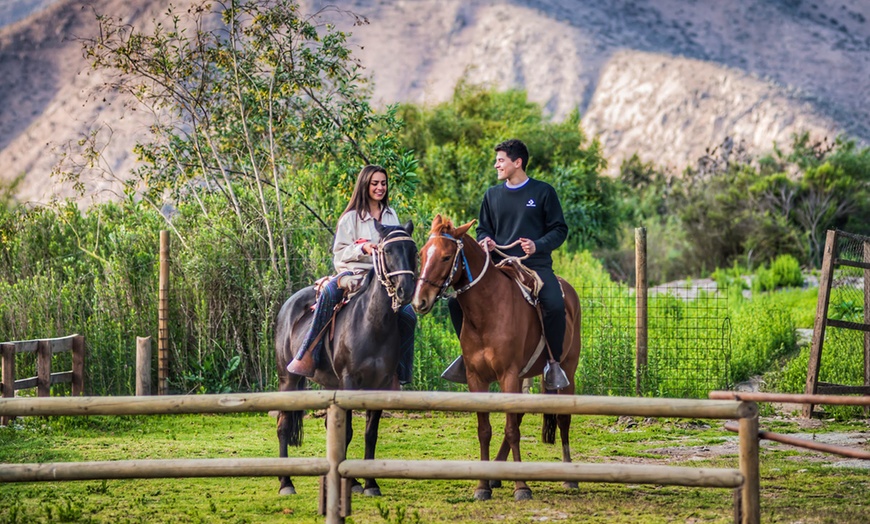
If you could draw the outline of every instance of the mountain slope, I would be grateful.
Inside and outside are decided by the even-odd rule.
[[[845,132],[865,142],[870,138],[870,19],[870,1],[739,0],[719,2],[665,0],[597,2],[565,0],[309,0],[302,3],[305,13],[332,5],[326,16],[353,34],[350,41],[374,83],[374,101],[380,105],[403,101],[432,104],[448,99],[459,78],[505,88],[523,88],[557,120],[577,109],[590,136],[600,136],[613,173],[623,159],[634,153],[678,172],[729,136],[752,151],[768,151],[774,142],[788,144],[791,134],[805,129],[820,137]],[[76,38],[92,36],[96,26],[93,12],[110,13],[142,29],[165,11],[168,0],[41,0],[45,8],[0,30],[0,160],[3,181],[25,174],[16,194],[26,201],[44,201],[54,194],[70,194],[48,180],[59,146],[80,139],[99,128],[98,140],[107,147],[105,169],[113,175],[88,181],[89,195],[96,199],[108,198],[135,165],[131,147],[147,128],[147,120],[130,111],[111,93],[102,92],[103,73],[90,71]],[[21,15],[20,0],[14,0],[7,14],[0,10],[0,22]],[[366,17],[368,25],[352,26],[353,18],[339,14],[343,9]]]

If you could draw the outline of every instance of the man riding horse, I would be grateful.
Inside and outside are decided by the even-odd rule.
[[[564,298],[552,266],[551,253],[565,241],[568,230],[558,196],[552,186],[542,181],[531,178],[526,174],[529,158],[528,148],[521,140],[509,139],[495,146],[496,156],[494,167],[502,184],[490,187],[486,192],[480,210],[477,230],[477,241],[490,252],[497,247],[519,243],[503,251],[507,256],[524,257],[523,264],[536,272],[543,282],[538,298],[542,311],[545,338],[550,351],[550,360],[544,371],[544,385],[547,389],[556,390],[566,387],[570,382],[559,364],[565,336],[566,323]],[[466,371],[461,355],[448,368],[442,375],[444,379],[460,383],[466,383]],[[454,329],[459,337],[462,328],[463,316],[461,307],[454,297],[447,301]],[[496,261],[501,257],[495,252]]]

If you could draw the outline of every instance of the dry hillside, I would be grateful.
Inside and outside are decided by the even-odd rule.
[[[405,101],[432,104],[448,99],[459,77],[502,87],[521,87],[557,120],[578,108],[587,132],[600,137],[613,170],[632,153],[679,171],[728,135],[755,151],[768,150],[774,142],[787,143],[792,132],[807,129],[820,136],[844,132],[865,142],[870,138],[870,3],[865,0],[739,0],[719,2],[665,0],[592,2],[568,0],[336,0],[323,2],[303,1],[308,13],[330,4],[366,17],[370,24],[351,28],[351,18],[334,15],[335,22],[353,33],[351,40],[374,83],[377,104]],[[140,28],[165,11],[168,0],[6,0],[0,9],[0,165],[3,181],[24,175],[17,193],[24,201],[45,201],[52,193],[69,194],[48,178],[60,147],[101,128],[100,140],[106,144],[106,170],[121,179],[135,166],[130,150],[147,122],[133,117],[111,93],[100,92],[101,75],[89,70],[77,38],[90,36],[95,28],[94,11],[116,15]],[[110,178],[90,181],[91,196],[106,199],[113,187]]]

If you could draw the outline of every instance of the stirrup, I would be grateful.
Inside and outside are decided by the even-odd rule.
[[[546,389],[553,390],[559,390],[567,387],[570,383],[567,376],[560,366],[559,362],[555,361],[550,361],[545,365],[544,372],[544,385]]]
[[[466,368],[462,357],[460,354],[441,375],[443,379],[453,382],[463,384],[467,384]]]
[[[305,352],[300,358],[294,358],[287,366],[287,371],[292,374],[298,375],[309,378],[314,376],[316,367],[316,363],[313,355],[314,351],[310,350]]]

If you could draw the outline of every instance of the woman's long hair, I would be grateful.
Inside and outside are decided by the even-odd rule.
[[[359,172],[352,196],[343,214],[353,211],[357,213],[360,219],[364,219],[364,212],[368,213],[370,208],[369,185],[374,174],[379,172],[383,173],[387,178],[387,189],[383,198],[380,202],[380,206],[382,210],[389,207],[389,177],[385,168],[378,165],[367,165]]]

